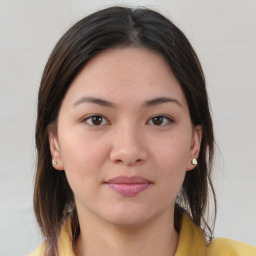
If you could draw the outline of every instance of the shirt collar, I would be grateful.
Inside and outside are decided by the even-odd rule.
[[[182,217],[181,227],[179,235],[179,240],[178,245],[175,256],[202,256],[206,255],[207,245],[206,239],[203,230],[194,223],[191,218],[187,213],[184,213]]]
[[[177,250],[175,256],[202,256],[206,255],[207,245],[206,239],[203,230],[194,223],[189,215],[185,213],[182,217],[181,227],[179,235],[179,240]],[[63,256],[67,255],[68,256],[74,256],[72,240],[71,225],[71,219],[67,219],[62,226],[60,235],[58,240],[58,244],[59,254]]]

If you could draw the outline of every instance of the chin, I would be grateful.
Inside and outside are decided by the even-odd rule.
[[[123,215],[122,217],[110,220],[110,223],[115,226],[117,227],[124,228],[136,228],[142,226],[146,223],[147,223],[148,219],[136,217],[132,216],[132,219],[131,216],[127,216],[125,219]]]
[[[141,226],[149,221],[154,218],[154,214],[149,211],[151,210],[147,209],[141,209],[131,207],[127,208],[128,207],[123,207],[120,209],[115,209],[115,211],[110,212],[106,215],[105,216],[105,220],[106,220],[113,225],[117,226],[118,227],[133,228]]]

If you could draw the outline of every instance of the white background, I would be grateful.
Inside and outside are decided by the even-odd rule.
[[[35,164],[34,128],[35,124],[37,92],[42,72],[47,59],[57,40],[75,21],[94,11],[112,4],[143,5],[152,7],[170,17],[188,37],[198,54],[203,66],[206,75],[208,89],[212,107],[214,124],[217,142],[219,148],[215,169],[214,179],[219,204],[215,235],[232,238],[256,245],[256,113],[256,0],[203,0],[199,1],[181,0],[174,1],[168,0],[123,1],[85,0],[64,0],[60,1],[50,0],[0,0],[0,256],[25,255],[32,251],[41,241],[40,235],[36,225],[32,207],[33,183]]]

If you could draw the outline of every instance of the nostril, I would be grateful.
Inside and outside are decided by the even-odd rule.
[[[137,164],[142,164],[148,157],[148,155],[145,149],[140,148],[136,147],[128,147],[125,143],[126,148],[122,147],[116,147],[111,150],[110,155],[110,160],[115,163],[118,164],[133,165]]]
[[[120,159],[116,159],[114,162],[118,164],[121,164],[122,163],[128,166],[133,166],[131,165],[139,164],[143,163],[143,160],[142,159],[132,160],[134,159],[122,158]]]

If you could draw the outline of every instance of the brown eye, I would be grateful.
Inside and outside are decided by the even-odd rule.
[[[91,115],[91,116],[86,118],[85,120],[89,125],[94,126],[99,126],[104,125],[109,123],[107,121],[103,116],[99,115]]]
[[[161,125],[163,122],[163,117],[159,116],[157,117],[152,118],[152,123],[155,125]]]
[[[156,116],[154,117],[149,120],[149,124],[151,125],[158,126],[163,126],[168,124],[169,123],[173,123],[173,120],[170,118],[166,116]]]

